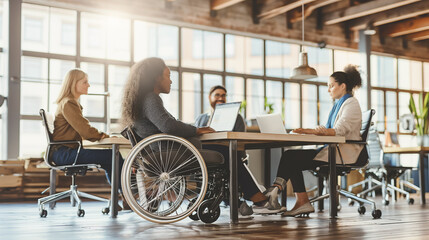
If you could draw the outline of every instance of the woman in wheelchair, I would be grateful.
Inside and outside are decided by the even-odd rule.
[[[79,102],[80,96],[88,93],[88,89],[90,85],[88,81],[88,75],[80,69],[72,69],[67,73],[63,82],[61,90],[56,102],[58,106],[55,115],[53,137],[53,141],[83,140],[96,141],[110,136],[102,132],[91,126],[88,120],[82,115],[82,107]],[[112,149],[81,149],[78,153],[77,144],[65,144],[52,147],[51,157],[53,162],[58,165],[66,165],[73,164],[78,154],[78,157],[75,164],[99,164],[105,170],[107,179],[110,184],[111,178],[111,163]],[[123,159],[120,155],[120,168],[122,167]],[[129,208],[125,201],[124,208]]]
[[[303,134],[311,134],[329,136],[344,136],[348,140],[361,140],[360,132],[362,121],[362,115],[360,106],[358,100],[353,95],[354,90],[361,86],[361,77],[359,72],[354,65],[347,65],[343,71],[334,72],[330,77],[328,84],[328,91],[332,99],[336,101],[330,112],[326,126],[319,126],[313,129],[306,129],[300,128],[293,130],[294,133]],[[280,212],[281,207],[277,200],[278,193],[285,190],[287,181],[290,179],[296,196],[296,202],[294,207],[289,211],[284,211],[283,216],[288,216],[307,215],[315,210],[310,203],[306,191],[302,171],[315,169],[322,165],[326,165],[328,161],[328,150],[326,146],[316,149],[311,149],[287,150],[283,153],[279,164],[277,176],[273,184],[268,190],[266,194],[273,201],[272,205],[277,206]],[[344,163],[354,163],[362,149],[363,146],[354,144],[345,144],[339,146],[344,159]],[[337,164],[341,164],[341,160],[337,156]]]
[[[228,174],[218,169],[223,166],[225,158],[219,152],[202,149],[201,144],[195,136],[215,131],[209,127],[198,128],[175,119],[164,107],[160,94],[170,94],[171,87],[170,70],[161,58],[147,58],[135,64],[131,69],[124,91],[122,105],[122,123],[130,129],[131,134],[136,134],[136,142],[143,140],[135,146],[125,162],[123,181],[124,188],[127,180],[131,186],[129,194],[137,202],[130,202],[131,207],[139,214],[146,219],[157,222],[170,222],[183,219],[187,213],[185,209],[179,209],[183,203],[189,203],[188,208],[196,209],[198,213],[191,215],[191,219],[198,218],[205,222],[211,222],[216,220],[220,211],[218,205],[226,196],[225,186],[227,186]],[[205,166],[198,170],[201,165],[207,165],[209,178],[208,181],[207,194],[199,188],[205,184],[203,178]],[[267,198],[257,189],[255,204],[265,205]],[[207,195],[198,210],[193,205],[200,192]],[[159,206],[164,200],[168,200],[170,204]],[[202,164],[198,161],[202,156],[204,160]],[[211,217],[205,218],[206,214],[212,213]],[[212,207],[207,208],[201,207],[205,204]],[[216,199],[210,202],[210,198]]]

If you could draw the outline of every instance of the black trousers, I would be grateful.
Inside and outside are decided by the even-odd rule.
[[[306,192],[303,175],[302,171],[307,170],[313,170],[322,165],[326,165],[326,162],[314,160],[314,157],[320,152],[322,148],[316,149],[294,149],[286,150],[282,155],[278,168],[277,177],[284,179],[286,183],[290,178],[293,188],[294,192]]]
[[[242,163],[241,159],[244,155],[244,152],[239,151],[237,154],[237,158],[238,162],[237,166],[238,178],[238,183],[240,188],[243,193],[246,200],[250,200],[251,197],[260,191],[252,177],[249,172],[245,167],[243,161]],[[203,149],[207,149],[216,151],[220,152],[223,156],[225,160],[225,168],[229,169],[229,147],[220,145],[203,145]]]

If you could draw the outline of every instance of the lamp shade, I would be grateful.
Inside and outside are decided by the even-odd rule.
[[[300,79],[302,80],[309,79],[317,77],[317,73],[316,70],[308,65],[308,56],[306,52],[302,52],[301,50],[299,57],[299,65],[298,67],[293,69],[292,75],[291,78],[294,79]]]

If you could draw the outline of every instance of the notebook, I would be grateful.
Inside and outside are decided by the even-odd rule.
[[[216,131],[232,131],[235,125],[235,124],[240,106],[241,106],[241,102],[230,102],[232,103],[216,104],[215,109],[209,121],[209,126],[215,130]]]
[[[283,123],[281,114],[268,114],[266,115],[261,115],[256,117],[259,128],[261,133],[266,133],[283,134],[287,134],[285,127]]]

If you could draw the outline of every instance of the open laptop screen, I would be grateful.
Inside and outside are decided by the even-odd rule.
[[[232,131],[233,129],[234,128],[241,102],[230,102],[232,103],[217,104],[213,113],[210,119],[210,121],[209,126],[215,130],[218,131]]]
[[[257,116],[257,120],[259,128],[261,133],[268,133],[281,134],[285,134],[287,133],[284,125],[283,122],[281,114],[269,114],[265,115]]]

